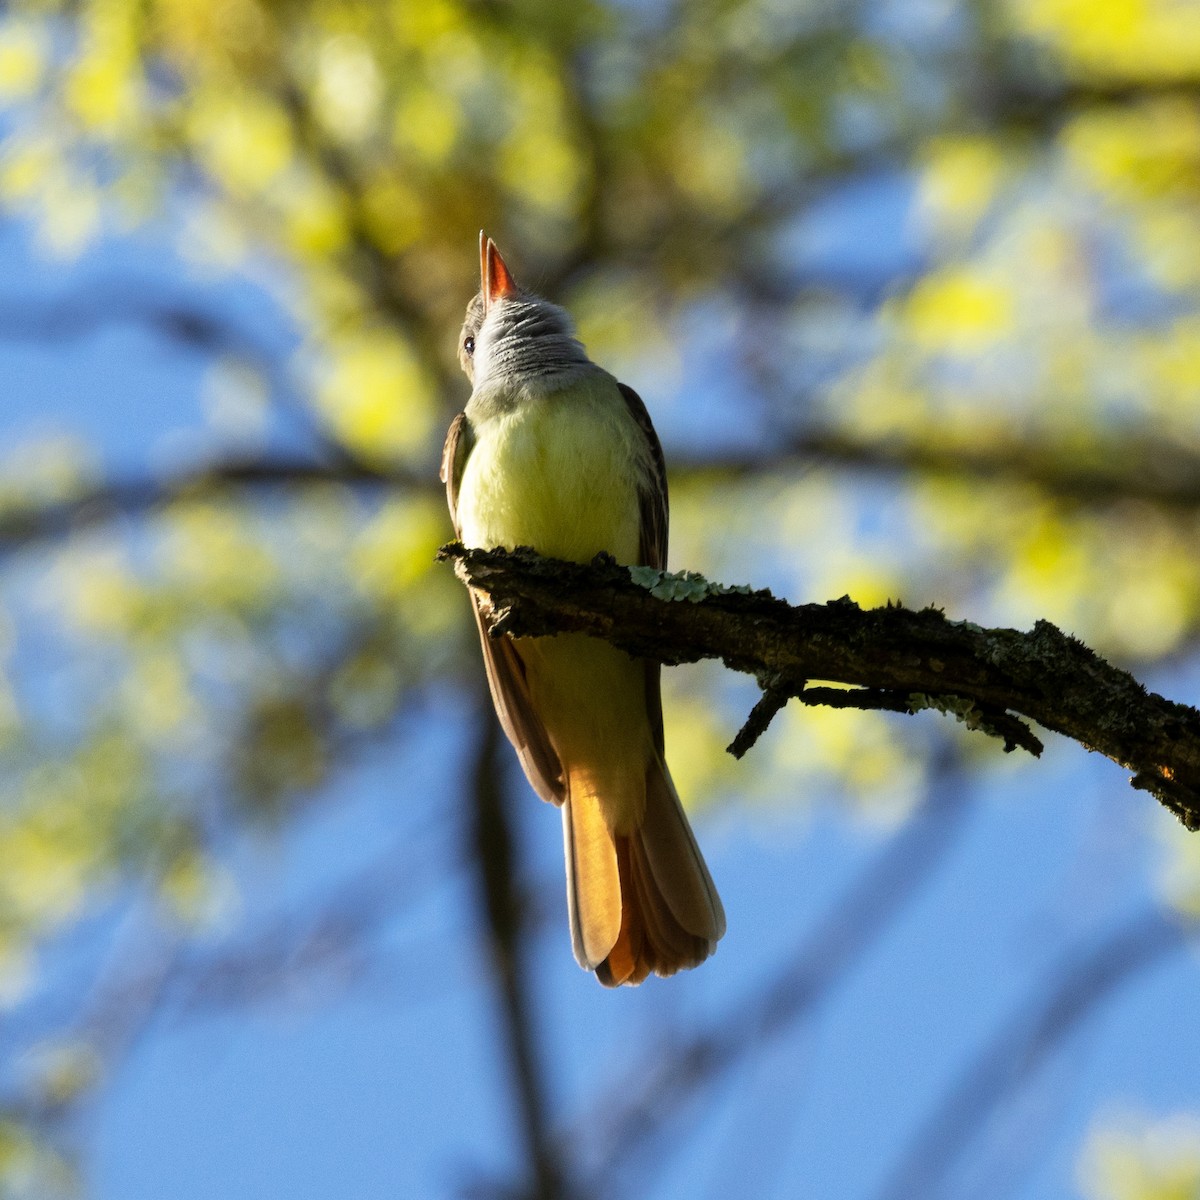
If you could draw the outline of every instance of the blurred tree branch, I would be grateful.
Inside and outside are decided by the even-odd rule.
[[[1135,680],[1044,620],[1027,633],[952,622],[939,610],[910,611],[897,606],[863,611],[847,597],[827,604],[791,606],[764,591],[734,590],[691,576],[650,572],[598,558],[590,566],[543,558],[524,548],[514,552],[469,550],[454,542],[441,551],[468,585],[491,595],[493,635],[536,636],[577,631],[600,637],[632,654],[672,664],[719,657],[729,668],[756,675],[768,698],[794,697],[808,703],[916,712],[929,707],[953,714],[969,726],[1002,738],[1007,750],[1020,746],[1038,755],[1042,745],[1020,718],[1030,718],[1133,771],[1132,786],[1150,791],[1190,829],[1200,828],[1200,712],[1147,691]],[[851,685],[863,692],[808,687],[813,678]],[[649,572],[641,583],[631,578],[631,571]]]
[[[487,961],[498,992],[515,1097],[531,1179],[533,1200],[562,1200],[570,1194],[555,1147],[550,1140],[545,1080],[538,1051],[539,1037],[534,1023],[525,938],[526,915],[517,886],[517,858],[508,817],[497,726],[492,717],[490,700],[482,701],[471,786],[472,811],[470,858],[478,875],[481,906],[489,953]]]
[[[715,454],[709,460],[675,464],[674,473],[752,476],[793,463],[826,463],[880,474],[964,478],[1030,484],[1057,498],[1087,505],[1108,506],[1123,500],[1136,500],[1187,513],[1200,509],[1200,454],[1178,443],[1147,435],[1108,440],[1090,433],[1086,440],[1071,441],[1037,437],[991,437],[974,444],[943,441],[940,437],[875,439],[860,436],[846,429],[815,429],[782,439],[779,447],[767,453]]]
[[[972,1138],[1010,1094],[1020,1089],[1082,1022],[1123,984],[1189,944],[1196,938],[1196,928],[1155,909],[1136,914],[1054,969],[1023,1005],[966,1065],[916,1132],[905,1153],[880,1192],[877,1200],[907,1200],[918,1196],[928,1200],[943,1194],[947,1173]]]
[[[272,366],[277,359],[266,346],[226,314],[207,307],[192,298],[162,294],[161,284],[151,290],[144,281],[134,279],[107,279],[79,289],[67,297],[47,300],[28,296],[0,300],[0,338],[25,341],[65,341],[89,337],[114,324],[140,324],[174,342],[209,352],[235,355],[252,360],[258,366]]]
[[[881,474],[983,479],[1031,484],[1058,498],[1087,505],[1110,506],[1122,500],[1135,500],[1186,513],[1200,510],[1200,456],[1183,447],[1151,438],[1122,440],[1119,446],[1097,443],[1082,447],[1017,439],[971,447],[912,441],[877,441],[830,429],[800,434],[773,451],[674,456],[670,473],[674,479],[759,477],[824,462]],[[345,485],[383,490],[442,492],[432,469],[369,462],[323,438],[318,457],[233,457],[201,464],[170,476],[98,482],[65,501],[0,510],[0,555],[27,544],[53,538],[121,516],[152,512],[180,499],[245,489]]]
[[[138,516],[158,511],[177,501],[231,493],[239,489],[267,490],[291,487],[343,485],[367,485],[405,490],[433,489],[424,475],[397,467],[376,467],[348,454],[331,463],[299,458],[234,458],[197,467],[160,479],[154,477],[99,483],[66,500],[39,506],[15,507],[0,513],[0,554],[15,551],[25,545],[56,538],[124,516]]]

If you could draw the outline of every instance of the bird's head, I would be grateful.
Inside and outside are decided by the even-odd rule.
[[[571,320],[565,310],[518,286],[494,242],[480,231],[481,288],[469,304],[459,340],[459,359],[464,371],[477,389],[482,381],[500,375],[522,378],[550,374],[588,361],[581,345],[575,340]]]

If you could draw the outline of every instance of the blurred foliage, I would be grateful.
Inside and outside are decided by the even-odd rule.
[[[79,501],[123,511],[89,448],[61,435],[6,450],[0,465],[0,523],[8,556],[0,599],[0,1005],[14,1011],[39,999],[38,947],[88,909],[140,889],[181,937],[230,903],[220,856],[230,828],[275,826],[320,793],[362,739],[387,735],[432,686],[478,676],[465,598],[431,556],[450,531],[434,476],[443,428],[467,391],[453,357],[481,224],[500,240],[518,276],[573,310],[595,355],[646,394],[675,463],[673,561],[719,579],[765,583],[794,597],[935,603],[980,622],[1057,621],[1102,651],[1142,666],[1193,652],[1200,625],[1200,505],[1161,502],[1138,485],[1200,457],[1200,24],[1194,8],[1164,0],[1070,0],[887,6],[742,0],[636,4],[542,0],[24,0],[0,13],[0,201],[56,256],[145,237],[200,276],[250,279],[295,326],[297,345],[277,371],[260,374],[217,345],[205,402],[216,448],[270,445],[272,421],[302,417],[325,460],[380,472],[388,488],[296,482],[269,489],[212,478],[178,490],[153,480],[138,520],[42,523]],[[893,817],[922,793],[932,725],[871,715],[790,710],[770,732],[749,773],[722,754],[752,698],[745,685],[702,667],[673,681],[667,721],[676,778],[697,803],[734,793],[793,806],[823,795]],[[906,247],[890,269],[831,267],[795,249],[820,243],[829,208],[865,208],[874,240]],[[0,1126],[0,1173],[12,1193],[66,1169],[18,1115]],[[103,1054],[69,1041],[47,1086],[65,1103],[104,1074]],[[732,410],[736,438],[692,436],[693,409]],[[854,190],[882,184],[910,199],[897,221]],[[978,475],[932,466],[929,457],[998,463]],[[1194,915],[1198,861],[1172,893]],[[1105,486],[1079,491],[1069,481],[1101,467]],[[1125,1183],[1112,1197],[1183,1195]],[[1112,1153],[1106,1178],[1132,1177]],[[729,465],[751,444],[757,466]]]
[[[1125,1122],[1094,1134],[1083,1164],[1081,1179],[1086,1200],[1193,1200],[1200,1195],[1200,1124],[1194,1115],[1181,1114],[1161,1121]]]

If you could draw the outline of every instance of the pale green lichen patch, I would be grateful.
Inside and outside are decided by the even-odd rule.
[[[984,627],[968,620],[961,620],[957,621],[946,621],[950,627],[960,629],[977,634],[984,634],[988,632]],[[930,611],[939,612],[940,610],[928,609],[924,611]]]
[[[924,693],[911,693],[908,697],[909,713],[930,709],[953,716],[968,728],[1004,740],[1006,751],[1021,745],[1035,754],[1040,754],[1040,743],[1036,751],[1030,742],[1014,738],[1012,728],[1004,728],[997,720],[990,716],[969,698],[951,695],[931,695]]]
[[[940,695],[931,695],[923,693],[911,693],[908,698],[910,712],[914,713],[927,709],[932,709],[947,714],[953,715],[970,725],[972,718],[977,718],[978,712],[974,703],[965,697]]]
[[[950,695],[931,695],[923,693],[911,693],[908,698],[910,712],[914,713],[927,709],[932,709],[948,715],[952,715],[970,729],[977,730],[996,736],[1003,736],[993,725],[973,701],[965,697]]]
[[[695,603],[714,595],[735,594],[750,594],[752,590],[748,585],[731,586],[709,581],[698,573],[689,571],[673,573],[646,566],[629,566],[629,576],[635,584],[645,588],[656,598],[666,600],[685,600]]]

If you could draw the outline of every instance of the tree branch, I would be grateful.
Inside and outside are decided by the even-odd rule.
[[[1139,682],[1045,620],[1026,632],[951,621],[939,610],[911,611],[895,605],[865,611],[847,597],[825,604],[790,605],[765,592],[710,583],[699,576],[625,567],[603,555],[587,565],[542,558],[530,550],[468,550],[453,542],[440,552],[469,586],[490,594],[491,633],[521,637],[580,632],[601,638],[631,654],[673,664],[718,657],[731,669],[753,674],[772,698],[784,693],[808,703],[914,712],[930,707],[954,715],[966,725],[1001,738],[1007,751],[1019,747],[1039,755],[1042,745],[1022,719],[1026,718],[1100,753],[1133,772],[1133,787],[1150,791],[1190,829],[1200,829],[1200,712],[1147,691]],[[861,691],[808,687],[809,679],[829,680]]]

